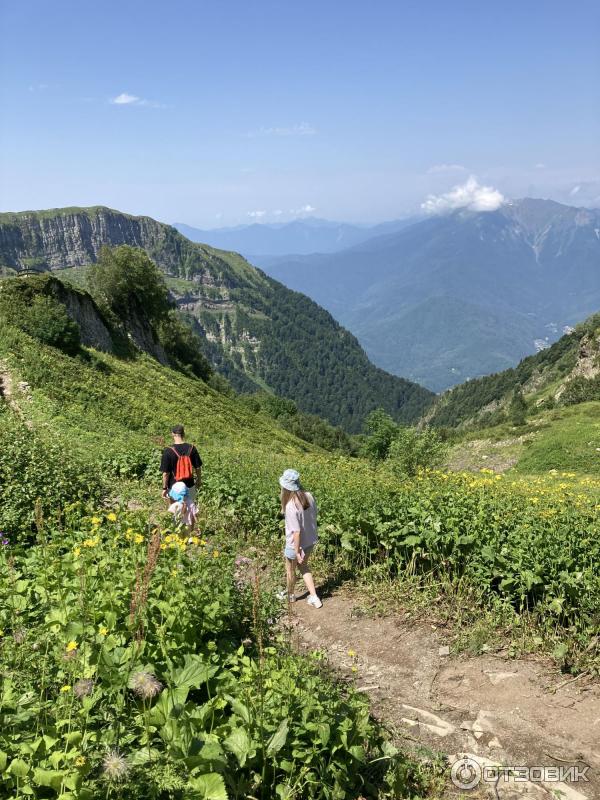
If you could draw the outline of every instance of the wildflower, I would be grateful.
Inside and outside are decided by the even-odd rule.
[[[91,694],[93,690],[94,686],[94,681],[89,678],[82,678],[77,681],[73,688],[74,695],[80,699]]]
[[[140,534],[139,533],[135,535],[134,540],[136,544],[139,544],[143,542],[144,541],[144,537]]]
[[[177,577],[178,573],[177,569],[173,568],[175,569],[172,569],[171,574],[172,577]]]
[[[92,525],[97,526],[98,526],[101,524],[101,520],[100,518],[95,516],[91,520]]]
[[[92,539],[88,538],[89,539],[84,540],[83,545],[85,547],[91,548],[95,547],[98,543],[98,539],[96,538]]]
[[[145,671],[139,671],[132,674],[129,681],[129,688],[137,695],[144,700],[148,700],[156,696],[162,690],[162,685],[153,674]]]
[[[81,552],[81,548],[77,546],[73,549],[73,553],[76,558],[79,557],[79,556]]]
[[[77,648],[77,642],[73,640],[72,640],[70,641],[69,641],[66,647],[66,651],[69,652],[75,651]]]
[[[116,751],[113,750],[107,753],[103,760],[103,770],[104,776],[107,780],[116,782],[122,780],[126,777],[129,770],[128,764],[125,758]]]
[[[134,532],[132,528],[128,528],[126,531],[126,534],[129,538]]]
[[[106,636],[108,633],[109,632],[107,627],[102,625],[99,629],[99,634],[102,636]]]
[[[81,756],[79,756],[75,759],[74,763],[76,767],[80,767],[85,765],[86,761],[85,757]]]
[[[3,546],[8,546],[10,542],[8,537],[6,533],[2,532],[0,532],[0,545]]]
[[[68,693],[71,689],[71,685],[66,684],[62,686],[60,690],[61,693]]]
[[[350,649],[349,651],[348,649],[348,656],[352,658],[353,658],[356,656],[356,652],[354,650]]]
[[[112,522],[116,522],[117,520],[117,516],[114,512],[110,512],[107,516],[107,519]]]
[[[358,668],[356,666],[352,666],[351,671],[354,673],[358,671]]]
[[[213,558],[218,558],[219,556],[219,552],[218,550],[214,550],[213,553]]]

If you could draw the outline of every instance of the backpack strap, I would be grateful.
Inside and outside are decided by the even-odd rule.
[[[179,453],[175,448],[176,447],[171,447],[168,449],[171,449],[175,454],[178,460],[181,456]]]

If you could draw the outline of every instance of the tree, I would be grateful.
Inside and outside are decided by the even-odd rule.
[[[165,318],[173,305],[162,274],[144,250],[124,245],[115,248],[105,247],[101,249],[98,261],[90,269],[87,276],[88,285],[92,294],[100,304],[106,307],[122,320],[134,315],[145,317],[153,323]]]
[[[526,419],[528,407],[521,389],[520,388],[515,390],[509,407],[509,417],[513,426],[520,426],[526,424]]]
[[[375,460],[384,460],[387,456],[392,442],[398,434],[399,426],[394,422],[393,418],[382,409],[380,408],[371,412],[365,420],[364,429],[367,436],[364,442],[363,449],[364,455]]]

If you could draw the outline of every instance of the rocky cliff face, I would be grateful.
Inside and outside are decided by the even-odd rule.
[[[236,253],[227,252],[189,241],[172,227],[146,217],[135,217],[100,206],[86,209],[70,208],[45,211],[0,214],[0,271],[34,268],[44,271],[82,267],[96,261],[102,246],[126,245],[143,248],[166,275],[169,288],[180,310],[187,315],[204,341],[204,354],[241,392],[269,388],[277,393],[295,399],[302,410],[320,415],[353,431],[359,430],[366,414],[381,406],[402,422],[416,419],[432,399],[431,393],[414,384],[378,370],[371,364],[355,339],[312,301],[269,278]],[[152,353],[152,342],[142,341],[136,332],[135,321],[128,320],[128,330],[140,348]],[[73,309],[74,317],[81,324],[82,309]],[[102,331],[96,330],[93,341],[102,341]],[[163,353],[155,352],[155,356],[163,361]]]
[[[0,257],[3,265],[17,270],[33,266],[43,270],[86,265],[97,260],[100,249],[105,244],[117,245],[126,244],[160,252],[168,239],[169,228],[148,217],[136,217],[120,213],[103,207],[88,209],[68,209],[44,212],[24,212],[16,214],[0,214]],[[161,267],[177,269],[177,258],[162,258]]]

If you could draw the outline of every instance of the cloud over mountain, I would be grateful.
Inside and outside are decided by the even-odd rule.
[[[470,176],[464,184],[457,185],[448,192],[438,195],[430,194],[420,206],[424,211],[431,214],[445,213],[462,207],[476,212],[497,210],[505,201],[505,197],[496,189],[490,186],[482,186],[475,176]]]

